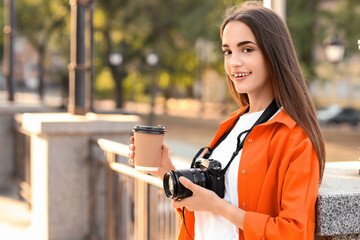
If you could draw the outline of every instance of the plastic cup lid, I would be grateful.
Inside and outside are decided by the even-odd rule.
[[[133,127],[133,132],[147,133],[154,134],[165,134],[166,130],[165,131],[165,126],[162,125],[154,126],[137,125]]]

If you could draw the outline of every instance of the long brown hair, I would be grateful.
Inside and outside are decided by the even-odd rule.
[[[225,26],[232,21],[240,21],[246,24],[252,30],[268,64],[269,73],[273,88],[273,92],[278,105],[283,107],[286,112],[305,130],[312,142],[317,152],[320,169],[320,183],[323,175],[325,160],[325,149],[324,142],[317,118],[315,109],[313,104],[300,67],[288,28],[280,16],[273,11],[257,4],[246,4],[239,7],[235,7],[227,10],[222,24],[220,30],[220,37],[222,37]],[[239,106],[243,106],[249,104],[249,99],[246,93],[241,94],[237,92],[229,76],[227,76],[227,81],[231,94]]]

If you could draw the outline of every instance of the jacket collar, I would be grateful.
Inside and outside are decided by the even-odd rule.
[[[291,129],[296,125],[296,123],[286,112],[282,107],[279,112],[272,118],[268,121],[262,124],[264,125],[268,125],[276,123],[280,123],[285,125]],[[247,105],[243,107],[229,115],[229,118],[220,124],[229,124],[226,122],[230,120],[231,125],[230,128],[234,122],[239,118],[241,114],[245,112],[249,105]]]
[[[213,140],[210,145],[210,147],[214,146],[217,141],[221,138],[221,136],[231,128],[232,128],[237,120],[245,111],[248,107],[248,105],[243,107],[229,115],[229,118],[220,124],[220,125],[214,139]],[[285,111],[283,107],[273,118],[266,122],[262,124],[260,124],[264,126],[271,125],[277,123],[283,124],[287,126],[287,127],[291,129],[295,127],[296,123]]]

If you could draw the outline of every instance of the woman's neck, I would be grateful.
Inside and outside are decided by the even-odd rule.
[[[251,113],[261,111],[266,109],[270,104],[274,98],[274,96],[273,95],[265,97],[252,99],[249,95],[249,101],[250,105],[249,112],[247,113]]]

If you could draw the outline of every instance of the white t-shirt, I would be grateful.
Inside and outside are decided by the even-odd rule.
[[[239,238],[238,227],[222,216],[206,211],[197,211],[195,214],[195,240],[234,240]],[[237,138],[240,133],[251,128],[264,111],[249,113],[241,116],[231,132],[229,134],[214,150],[209,158],[220,161],[222,168],[225,168],[237,146]],[[225,174],[225,193],[224,200],[237,207],[238,207],[238,171],[242,150],[241,150],[234,159]],[[243,134],[241,141],[242,141],[247,134]]]

